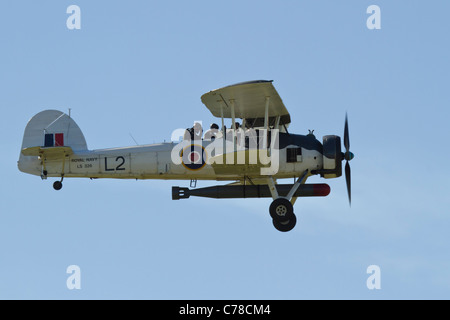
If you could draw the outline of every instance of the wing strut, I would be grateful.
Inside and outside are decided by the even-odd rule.
[[[269,120],[269,112],[270,96],[266,96],[265,99],[265,112],[264,125],[264,129],[267,130],[268,130]]]
[[[220,108],[221,113],[222,131],[223,148],[222,155],[222,161],[225,159],[223,158],[226,152],[226,131],[224,122],[224,118],[223,105],[221,105]],[[222,99],[223,101],[223,96]],[[224,102],[226,105],[225,101]]]
[[[232,129],[231,127],[233,134],[233,152],[235,152],[237,151],[236,147],[236,141],[237,143],[235,136],[236,132],[235,121],[235,100],[233,99],[230,100],[231,107],[232,125]]]

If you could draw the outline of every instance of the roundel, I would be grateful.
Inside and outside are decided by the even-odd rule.
[[[204,148],[201,146],[192,144],[184,148],[181,154],[182,162],[183,166],[190,170],[198,170],[204,167],[206,163],[206,152]]]

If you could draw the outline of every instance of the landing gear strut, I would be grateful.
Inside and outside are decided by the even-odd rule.
[[[297,198],[294,196],[300,185],[306,181],[308,170],[306,170],[299,178],[285,197],[280,197],[277,190],[275,183],[272,177],[269,177],[268,181],[268,185],[271,192],[272,198],[274,199],[269,208],[269,213],[273,220],[273,225],[278,231],[285,232],[292,230],[295,226],[297,221],[293,208],[293,204]]]
[[[62,165],[61,180],[59,181],[55,181],[53,184],[53,186],[54,190],[61,190],[63,186],[62,182],[63,182],[65,171],[65,159],[69,156],[65,154],[63,158]]]

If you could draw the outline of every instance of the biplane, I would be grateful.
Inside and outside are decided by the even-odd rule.
[[[18,167],[20,171],[45,178],[60,178],[53,183],[54,190],[61,190],[64,178],[158,179],[191,181],[189,187],[172,186],[172,200],[178,200],[193,197],[205,197],[221,199],[272,197],[269,212],[275,228],[283,232],[293,230],[297,221],[293,206],[298,197],[316,197],[327,196],[330,192],[329,184],[322,183],[305,184],[308,178],[315,175],[327,179],[341,177],[343,169],[342,162],[346,160],[345,173],[349,202],[351,202],[351,176],[349,162],[354,157],[350,150],[347,115],[345,121],[343,142],[345,150],[341,152],[341,138],[336,135],[324,135],[321,141],[317,140],[312,131],[305,135],[293,134],[288,131],[291,117],[271,81],[261,80],[240,83],[210,91],[202,96],[201,100],[211,113],[221,121],[221,130],[217,124],[211,132],[203,135],[201,131],[181,136],[175,141],[154,144],[105,149],[89,150],[83,133],[69,114],[55,110],[45,110],[32,117],[25,129]],[[197,180],[229,181],[228,184],[197,188]],[[293,179],[292,183],[278,183],[279,179]],[[231,120],[231,125],[227,128],[225,120]]]

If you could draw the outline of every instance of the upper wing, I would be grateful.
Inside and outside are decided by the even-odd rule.
[[[250,124],[253,128],[263,126],[264,122],[265,114],[266,97],[270,97],[269,104],[269,125],[273,125],[279,115],[281,125],[288,125],[291,121],[290,116],[279,95],[272,83],[274,81],[260,80],[240,83],[211,91],[205,94],[201,98],[202,101],[215,117],[221,117],[223,112],[223,118],[232,118],[231,103],[234,102],[235,114],[236,118],[246,119],[246,123]]]

